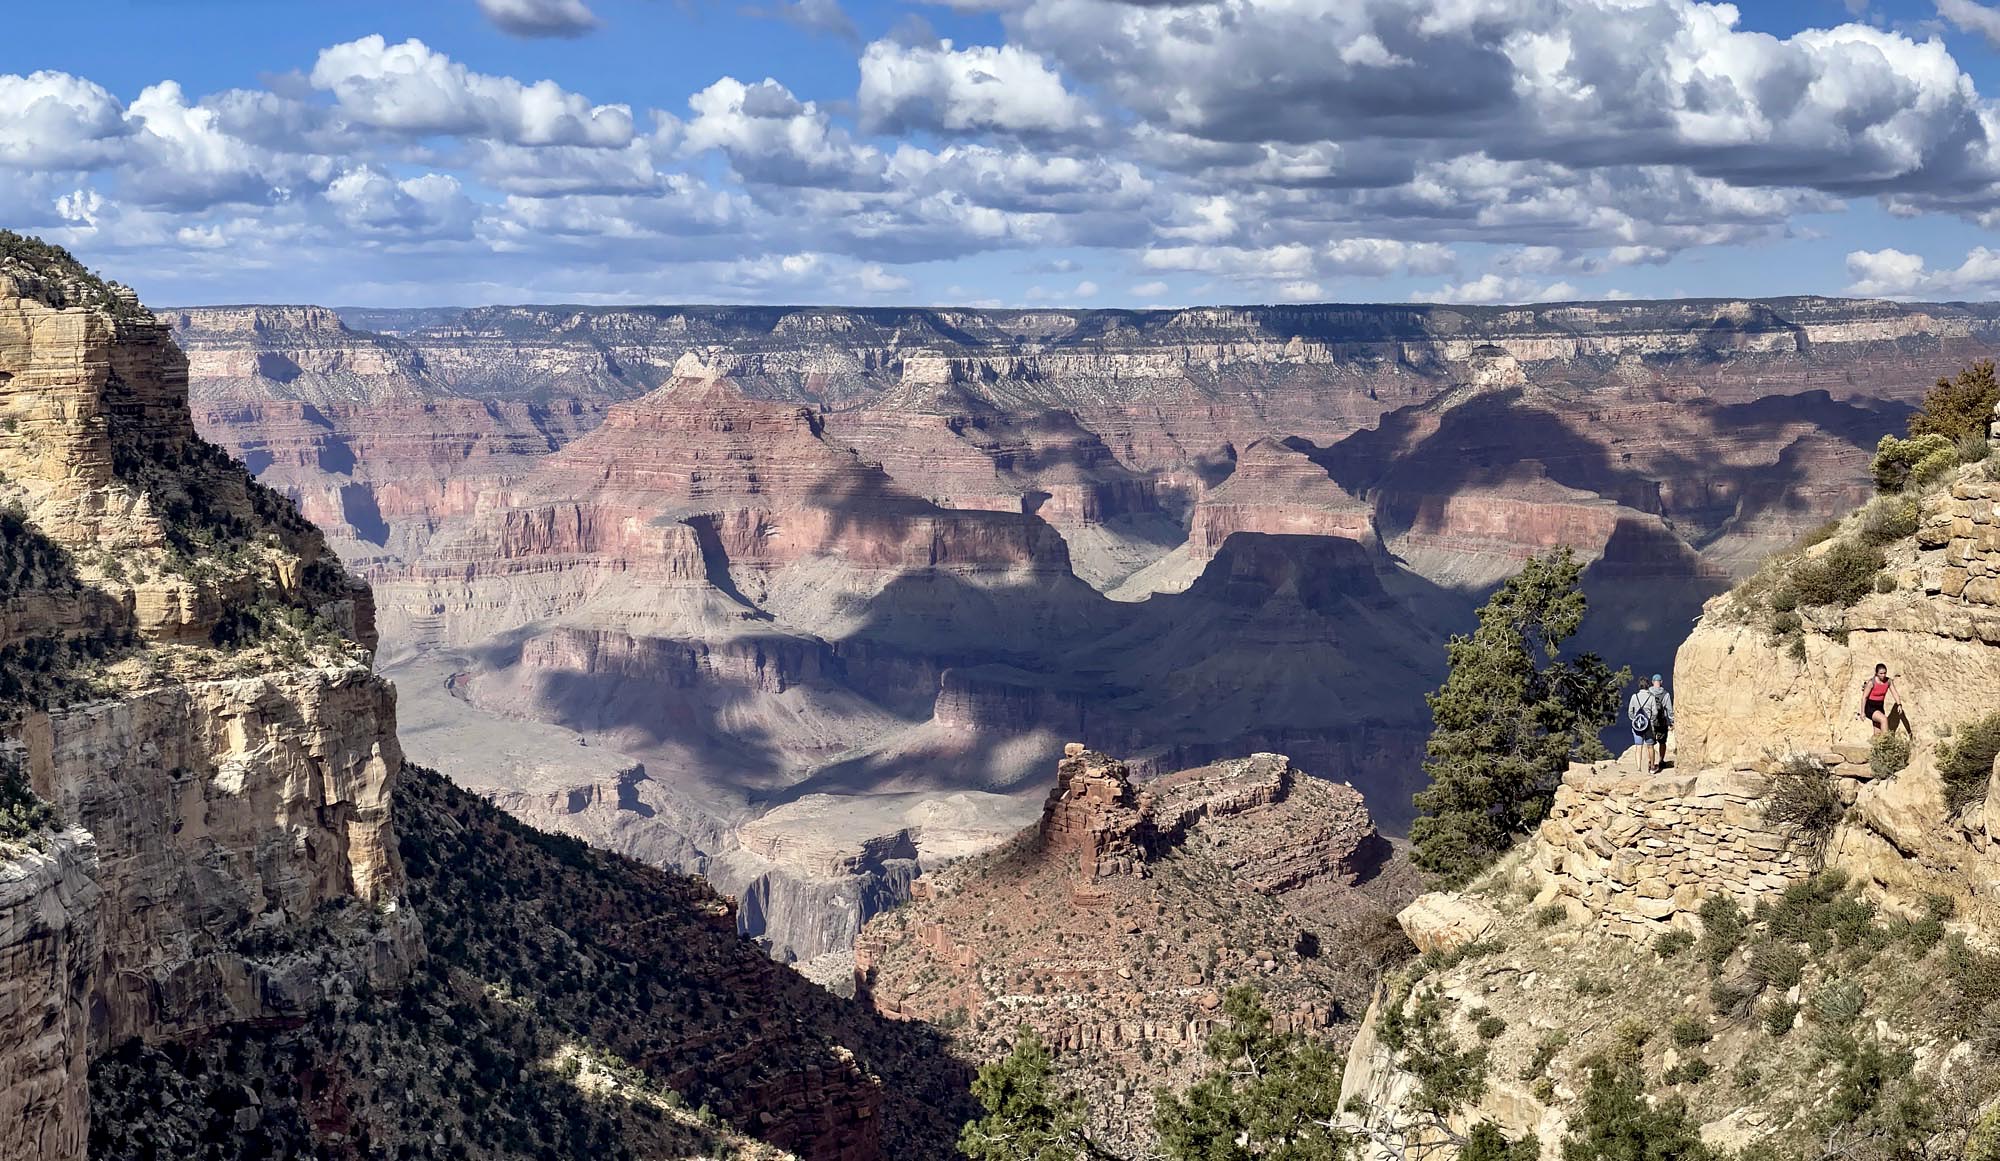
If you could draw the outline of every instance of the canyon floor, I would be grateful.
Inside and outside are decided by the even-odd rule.
[[[261,306],[163,312],[189,356],[196,422],[311,518],[377,593],[383,670],[398,682],[409,752],[525,818],[658,864],[698,872],[741,901],[739,921],[783,960],[839,959],[866,918],[904,896],[917,873],[997,844],[1034,818],[1048,769],[1069,740],[1124,756],[1140,779],[1256,751],[1285,752],[1307,774],[1355,785],[1386,832],[1406,826],[1444,642],[1492,585],[1532,553],[1567,544],[1585,556],[1594,614],[1578,644],[1641,671],[1662,670],[1702,604],[1774,549],[1867,496],[1866,458],[1933,379],[1994,348],[2000,329],[1987,307],[1788,299],[1561,305],[1524,308],[1320,307],[1124,312],[549,307],[397,312]]]

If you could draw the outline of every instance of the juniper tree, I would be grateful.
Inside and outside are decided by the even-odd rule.
[[[1250,987],[1236,987],[1226,994],[1223,1011],[1227,1021],[1211,1035],[1205,1047],[1214,1069],[1184,1094],[1158,1093],[1154,1126],[1162,1153],[1172,1161],[1333,1161],[1343,1155],[1349,1136],[1336,1126],[1343,1059],[1323,1042],[1304,1036],[1273,1031],[1273,1019]]]
[[[959,1150],[974,1161],[1067,1161],[1104,1155],[1085,1132],[1085,1105],[1080,1094],[1057,1091],[1051,1055],[1042,1039],[1030,1028],[1023,1025],[1008,1056],[980,1067],[971,1090],[986,1111],[984,1116],[965,1125],[959,1138]]]
[[[1431,785],[1414,796],[1419,816],[1411,830],[1413,862],[1449,886],[1463,883],[1505,851],[1516,837],[1541,821],[1567,764],[1607,756],[1596,734],[1615,720],[1619,690],[1630,678],[1629,668],[1613,672],[1593,653],[1565,659],[1560,647],[1580,629],[1588,607],[1579,585],[1582,565],[1567,547],[1533,559],[1489,598],[1471,635],[1454,635],[1447,646],[1448,677],[1427,699],[1434,721],[1424,764]]]

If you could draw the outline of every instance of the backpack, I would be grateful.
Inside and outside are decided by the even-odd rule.
[[[1659,709],[1657,695],[1652,695],[1650,687],[1635,694],[1629,707],[1631,728],[1636,735],[1650,736],[1653,728],[1653,715]],[[1641,697],[1645,697],[1645,704],[1641,703]]]

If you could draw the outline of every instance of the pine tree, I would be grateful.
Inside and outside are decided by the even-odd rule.
[[[1940,378],[1925,398],[1920,409],[1911,415],[1907,424],[1908,434],[1913,438],[1934,434],[1955,442],[1969,435],[1984,436],[1994,418],[1996,402],[2000,402],[2000,381],[1993,361],[1985,360],[1966,367],[1954,378]]]
[[[1562,659],[1559,647],[1580,629],[1588,604],[1579,586],[1582,565],[1567,547],[1531,560],[1486,602],[1472,635],[1454,635],[1448,645],[1448,675],[1445,684],[1427,698],[1435,721],[1424,764],[1432,784],[1414,797],[1420,816],[1411,829],[1414,862],[1449,886],[1462,884],[1504,852],[1516,837],[1541,821],[1567,764],[1606,756],[1596,732],[1615,721],[1619,688],[1629,680],[1629,670],[1612,671],[1593,653]]]
[[[1322,1042],[1294,1034],[1274,1033],[1272,1018],[1251,987],[1231,988],[1222,1007],[1227,1022],[1211,1035],[1205,1049],[1215,1068],[1181,1097],[1162,1090],[1158,1095],[1154,1125],[1163,1155],[1171,1161],[1330,1161],[1343,1155],[1348,1138],[1336,1125],[1343,1060]]]
[[[1052,1057],[1043,1041],[1030,1027],[1022,1026],[1009,1056],[980,1067],[971,1090],[986,1111],[986,1115],[963,1126],[958,1148],[973,1161],[1066,1161],[1101,1156],[1103,1152],[1091,1143],[1085,1131],[1085,1105],[1076,1093],[1059,1093],[1055,1087]]]

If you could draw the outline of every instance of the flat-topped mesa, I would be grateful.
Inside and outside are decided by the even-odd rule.
[[[1080,877],[1087,881],[1106,875],[1145,874],[1145,861],[1151,833],[1152,794],[1136,791],[1125,763],[1086,748],[1080,743],[1069,743],[1058,766],[1058,781],[1049,796],[1037,831],[1037,847],[1049,858],[1073,858]]]

